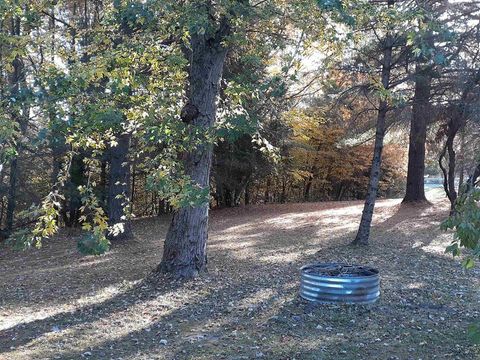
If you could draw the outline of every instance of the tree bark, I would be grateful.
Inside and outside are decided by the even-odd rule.
[[[282,190],[280,198],[280,203],[285,203],[286,201],[287,196],[286,195],[286,187],[287,189],[286,178],[284,177],[282,177]]]
[[[13,229],[14,223],[14,217],[16,205],[16,195],[18,175],[18,163],[17,156],[11,160],[10,167],[9,182],[9,186],[7,198],[6,223],[6,233],[8,237]]]
[[[473,189],[476,186],[477,180],[480,176],[480,162],[475,168],[471,175],[469,177],[465,185],[465,193],[467,193]]]
[[[244,191],[244,199],[245,205],[249,205],[250,203],[250,191],[249,182],[247,182]]]
[[[117,240],[127,240],[133,237],[130,218],[125,210],[130,200],[130,186],[131,174],[128,156],[130,144],[130,134],[123,134],[118,137],[118,145],[109,149],[109,157],[110,167],[109,171],[108,192],[107,204],[108,214],[108,219],[109,227],[118,224],[122,226],[123,231],[109,235],[109,239]]]
[[[455,213],[455,204],[458,196],[455,185],[456,164],[454,144],[456,136],[461,129],[465,127],[468,115],[467,109],[468,107],[472,91],[480,84],[480,70],[477,70],[474,76],[467,83],[463,91],[461,96],[456,105],[452,107],[452,115],[446,125],[446,141],[438,160],[444,179],[443,184],[445,192],[451,203],[451,215]],[[442,162],[446,157],[448,152],[448,170]]]
[[[378,113],[374,150],[368,190],[360,224],[356,237],[352,244],[359,245],[368,245],[371,225],[378,189],[378,187],[380,176],[383,145],[385,130],[385,125],[387,110],[387,104],[383,100],[380,105],[380,109]]]
[[[307,180],[304,191],[304,201],[309,201],[310,197],[310,192],[313,181],[313,175],[311,175]]]
[[[415,202],[427,202],[424,187],[425,163],[425,147],[427,131],[427,127],[431,113],[430,98],[432,78],[429,67],[425,68],[418,64],[415,81],[415,92],[413,102],[413,112],[411,122],[409,141],[408,167],[406,192],[402,203]]]
[[[269,176],[267,179],[265,191],[264,196],[264,202],[265,204],[270,202],[270,192],[271,180]]]
[[[451,204],[451,212],[453,215],[456,200],[458,196],[455,185],[456,163],[456,154],[454,148],[454,142],[459,130],[464,126],[464,116],[462,111],[457,111],[447,123],[447,139],[439,157],[439,166],[442,172],[444,180],[443,184],[445,192]],[[448,153],[448,167],[445,168],[443,161],[447,156]]]
[[[191,34],[191,54],[189,74],[190,85],[187,106],[197,108],[194,112],[188,110],[188,114],[194,114],[188,122],[194,127],[209,130],[213,127],[216,115],[216,100],[219,90],[226,53],[226,49],[222,44],[228,31],[223,20],[218,31],[213,38],[209,38],[205,35],[197,34]],[[175,211],[165,240],[163,257],[157,271],[171,274],[175,277],[192,278],[205,271],[207,263],[206,245],[208,236],[208,218],[209,204],[205,203],[199,206],[184,207]],[[185,156],[185,172],[200,189],[209,189],[210,173],[213,149],[213,145],[204,143],[189,151]]]
[[[368,190],[365,202],[361,220],[355,240],[353,242],[354,245],[368,245],[372,219],[377,195],[381,169],[382,154],[386,127],[386,117],[388,110],[388,102],[384,99],[380,101],[376,126],[376,132],[373,157]],[[384,88],[389,90],[392,58],[393,42],[392,34],[387,33],[384,46],[382,70],[381,81]],[[394,4],[394,0],[389,0],[387,5],[391,6]]]
[[[23,139],[20,139],[19,143],[16,147],[17,153],[11,161],[10,165],[9,186],[7,197],[6,226],[6,235],[8,236],[12,232],[14,225],[14,219],[17,202],[17,191],[19,171],[18,161],[19,155],[21,151]],[[21,90],[22,85],[26,86],[26,79],[25,68],[23,60],[18,54],[14,59],[12,63],[13,70],[11,74],[8,78],[10,89],[10,97],[17,100]],[[23,108],[23,113],[13,103],[11,110],[13,120],[19,124],[21,136],[25,136],[27,131],[28,121],[28,114],[29,108]],[[10,35],[15,36],[21,35],[21,22],[20,17],[15,17],[10,19]]]
[[[86,180],[85,177],[84,154],[75,154],[72,158],[70,169],[70,173],[69,180],[67,184],[68,194],[68,211],[65,212],[68,213],[68,218],[65,218],[65,224],[69,227],[76,227],[78,224],[78,220],[80,216],[81,196],[78,190],[78,186],[85,185]]]
[[[341,201],[343,197],[343,195],[345,191],[345,185],[342,183],[339,188],[338,195],[337,194],[337,199],[335,200],[340,201]]]
[[[100,174],[100,180],[99,184],[100,192],[100,202],[104,208],[107,208],[107,183],[108,185],[107,176],[107,163],[106,154],[103,154],[101,159]]]
[[[465,140],[465,126],[461,128],[460,135],[460,152],[459,161],[460,165],[459,170],[459,183],[458,185],[459,189],[463,186],[464,182],[465,170],[465,145],[466,147]]]

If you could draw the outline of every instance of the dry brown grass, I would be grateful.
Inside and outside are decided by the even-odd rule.
[[[443,253],[452,236],[439,231],[439,222],[448,214],[445,202],[436,199],[431,207],[400,207],[399,200],[383,200],[378,203],[370,248],[353,248],[347,245],[352,240],[361,212],[362,202],[318,203],[256,206],[216,211],[212,214],[209,248],[209,274],[194,282],[177,283],[158,277],[147,276],[160,260],[162,243],[168,223],[166,219],[144,219],[135,222],[135,241],[114,246],[112,251],[102,257],[83,257],[76,252],[74,236],[66,234],[45,243],[43,249],[17,253],[3,248],[0,255],[0,359],[255,359],[480,359],[479,350],[468,343],[465,333],[466,326],[479,317],[479,270],[465,272],[457,260]],[[380,268],[382,281],[382,298],[372,306],[311,306],[298,298],[299,267],[314,260],[368,264]]]

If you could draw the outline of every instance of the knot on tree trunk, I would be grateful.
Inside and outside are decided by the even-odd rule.
[[[187,124],[191,123],[199,114],[199,111],[197,107],[189,102],[184,105],[184,106],[181,111],[180,115],[183,122]]]

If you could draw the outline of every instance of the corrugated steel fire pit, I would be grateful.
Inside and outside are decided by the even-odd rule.
[[[301,269],[301,282],[300,293],[301,297],[309,301],[325,304],[330,303],[363,304],[367,304],[375,302],[378,298],[380,294],[380,288],[379,271],[374,268],[356,265],[350,265],[334,263],[304,265]]]

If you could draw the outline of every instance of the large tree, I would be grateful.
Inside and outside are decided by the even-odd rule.
[[[189,61],[187,101],[181,113],[182,120],[193,130],[198,129],[208,133],[214,125],[216,116],[216,103],[219,92],[224,63],[227,52],[226,41],[232,30],[232,13],[217,16],[215,6],[209,2],[198,1],[194,4],[199,17],[207,19],[206,29],[198,29],[190,35],[190,48],[188,52]],[[208,233],[208,214],[209,204],[205,201],[199,205],[180,208],[174,214],[165,241],[163,257],[158,269],[163,272],[186,278],[193,277],[206,270],[207,261],[206,248]],[[208,143],[203,143],[187,151],[184,157],[185,172],[199,189],[209,191],[210,181],[210,174],[213,146]]]
[[[7,2],[0,7],[1,12],[0,17],[0,59],[1,63],[0,68],[2,80],[0,84],[2,86],[0,108],[1,116],[12,123],[5,127],[15,130],[17,134],[16,139],[11,144],[8,160],[9,160],[8,175],[6,218],[4,231],[7,235],[12,232],[15,224],[15,216],[19,194],[18,190],[21,173],[21,158],[24,153],[27,142],[27,133],[29,129],[31,98],[31,87],[27,80],[27,66],[26,62],[27,54],[26,47],[29,43],[30,32],[33,26],[31,5],[27,2],[21,1],[17,2]]]
[[[409,143],[408,166],[406,191],[403,202],[426,202],[424,185],[426,140],[427,136],[427,127],[432,116],[431,96],[432,78],[432,66],[426,66],[420,62],[416,63],[415,80],[415,90],[413,99],[411,125],[410,126]]]

